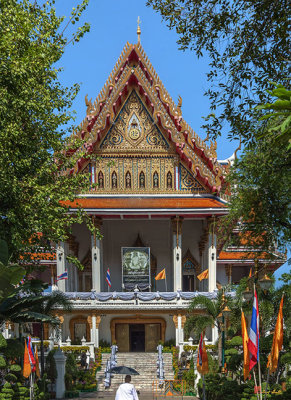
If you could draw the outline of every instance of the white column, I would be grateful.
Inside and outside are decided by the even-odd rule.
[[[66,244],[63,242],[59,242],[58,246],[57,247],[57,255],[56,253],[57,261],[57,276],[65,272],[66,262],[66,254],[65,250],[66,248]],[[58,289],[61,291],[65,292],[66,290],[66,280],[61,280],[57,282]]]
[[[99,325],[101,321],[101,317],[99,316],[100,315],[96,316],[96,327],[95,342],[95,347],[98,348],[99,346]]]
[[[209,270],[208,287],[208,291],[211,292],[215,290],[216,288],[216,275],[217,271],[216,260],[216,235],[213,233],[209,233],[208,248],[208,266]]]
[[[212,344],[215,344],[218,339],[218,329],[215,325],[213,328],[212,326]]]
[[[91,342],[93,342],[94,343],[94,347],[99,347],[99,325],[101,321],[101,317],[99,315],[93,314],[92,315],[92,337]]]
[[[64,398],[65,390],[65,378],[64,380],[65,374],[65,369],[66,357],[59,347],[54,356],[57,371],[56,388],[56,399],[60,399]]]
[[[173,320],[175,327],[175,331],[176,347],[179,346],[179,333],[178,320],[178,316],[176,315],[173,316]]]
[[[174,291],[181,290],[182,290],[182,233],[181,229],[182,223],[182,219],[178,217],[177,217],[173,219],[172,218],[173,236],[173,258],[174,280]]]
[[[94,237],[92,234],[91,238],[92,260],[92,290],[99,292],[101,291],[101,241],[98,237]],[[98,227],[100,231],[101,229],[102,221],[99,219],[94,221],[96,227]]]

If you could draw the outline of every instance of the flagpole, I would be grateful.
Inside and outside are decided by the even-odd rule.
[[[30,400],[33,400],[33,393],[32,378],[32,374],[33,374],[31,371],[30,378]]]
[[[166,269],[165,271],[165,283],[166,293],[167,291],[167,280]]]
[[[255,373],[254,369],[253,368],[253,372],[255,387],[257,388],[258,387],[257,384]],[[256,394],[257,394],[257,399],[259,400],[259,395],[258,390]]]
[[[261,374],[260,359],[260,358],[259,356],[258,363],[258,371],[259,379],[260,395],[260,400],[263,400],[262,395],[262,389]]]
[[[268,368],[267,378],[265,392],[264,400],[268,399],[267,398],[267,393],[269,381],[270,373],[270,368]]]
[[[202,374],[203,388],[203,400],[206,400],[205,385],[205,383],[204,374]]]

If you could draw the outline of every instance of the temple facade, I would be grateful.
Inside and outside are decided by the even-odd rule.
[[[99,347],[101,341],[110,343],[117,342],[120,351],[154,351],[159,341],[171,341],[181,346],[185,343],[184,330],[188,307],[192,299],[199,294],[215,299],[217,287],[235,283],[248,274],[255,260],[243,249],[235,248],[223,249],[223,244],[217,236],[217,223],[228,211],[228,200],[225,179],[230,162],[221,163],[217,160],[216,143],[206,144],[183,119],[181,97],[176,105],[164,87],[140,44],[127,43],[105,85],[94,102],[86,98],[86,116],[75,135],[86,140],[85,150],[91,155],[90,159],[80,157],[72,173],[87,172],[91,187],[89,193],[81,194],[77,202],[67,203],[69,212],[74,213],[81,205],[99,229],[102,237],[92,235],[85,224],[73,226],[71,235],[66,243],[58,243],[55,256],[42,262],[49,267],[42,277],[50,282],[50,270],[55,277],[67,272],[68,278],[57,282],[57,287],[72,300],[72,312],[56,311],[62,322],[60,341],[63,345],[87,343],[92,347]],[[84,266],[84,270],[80,271],[66,259],[69,254],[76,256]],[[274,270],[283,262],[278,256],[278,261],[257,260],[266,264],[266,268]],[[218,338],[215,329],[209,329],[206,335],[209,342],[213,342]],[[208,277],[200,281],[197,276],[207,269]],[[164,270],[164,279],[156,280],[156,276]],[[45,336],[49,337],[50,333],[46,328]]]

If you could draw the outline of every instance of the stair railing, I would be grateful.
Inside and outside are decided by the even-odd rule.
[[[164,363],[163,355],[162,350],[163,352],[163,347],[160,343],[157,347],[158,352],[157,365],[157,377],[159,380],[159,386],[163,386],[165,378]]]
[[[110,357],[107,361],[105,370],[105,374],[104,385],[105,389],[108,389],[111,385],[111,374],[110,370],[117,365],[117,357],[116,355],[118,351],[118,346],[116,345],[112,345],[111,348],[111,352]]]

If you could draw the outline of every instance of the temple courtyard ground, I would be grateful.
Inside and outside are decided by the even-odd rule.
[[[198,398],[197,397],[189,396],[178,397],[174,396],[174,397],[170,396],[166,396],[160,397],[162,396],[156,396],[152,393],[144,393],[139,395],[139,400],[160,400],[172,398],[174,400],[198,400]],[[80,397],[83,400],[102,399],[111,400],[115,400],[115,394],[113,395],[107,395],[99,394],[95,392],[96,393],[82,393]]]

